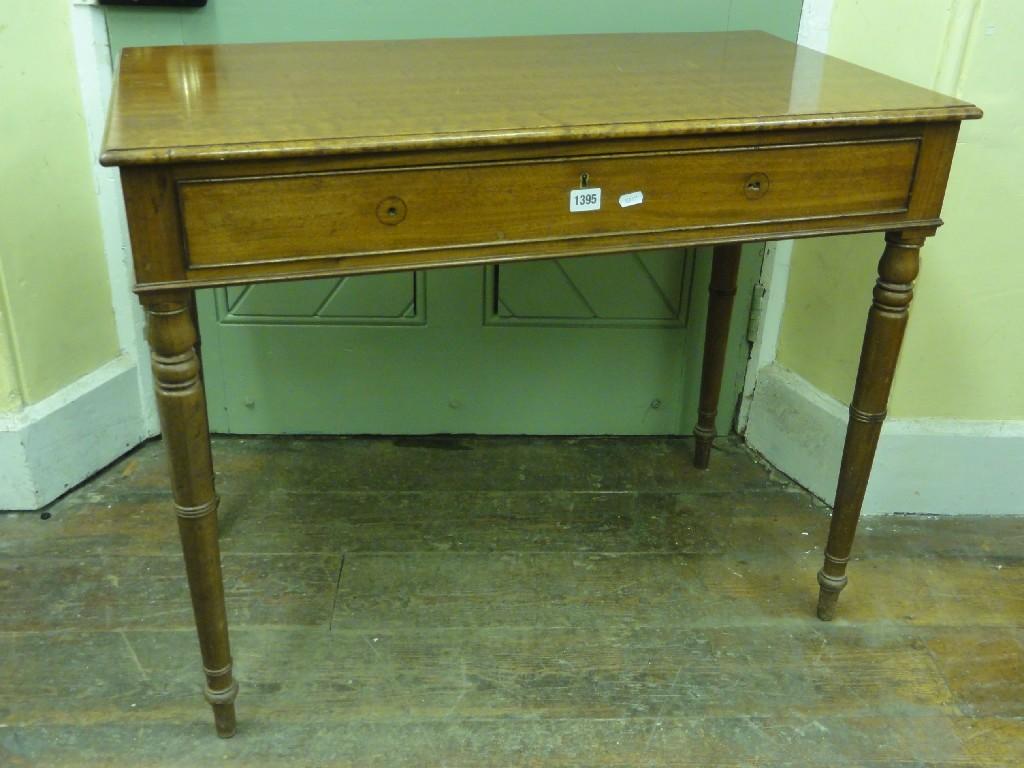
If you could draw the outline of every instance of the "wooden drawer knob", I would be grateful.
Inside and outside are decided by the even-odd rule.
[[[747,198],[752,200],[761,198],[767,193],[770,185],[769,177],[763,173],[755,173],[748,177],[744,185],[744,193]]]

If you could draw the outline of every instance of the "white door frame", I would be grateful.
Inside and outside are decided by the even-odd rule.
[[[794,240],[767,243],[758,289],[761,293],[759,316],[744,383],[744,388],[737,420],[737,429],[740,434],[745,433],[750,416],[750,408],[759,373],[775,361],[786,297]],[[797,44],[823,53],[827,51],[834,0],[803,0]]]

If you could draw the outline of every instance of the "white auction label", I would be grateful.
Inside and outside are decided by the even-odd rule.
[[[635,191],[630,193],[624,194],[619,197],[619,205],[623,208],[641,204],[644,200],[644,195],[642,191]]]
[[[569,202],[569,208],[570,212],[580,212],[601,210],[601,188],[583,188],[570,191]]]

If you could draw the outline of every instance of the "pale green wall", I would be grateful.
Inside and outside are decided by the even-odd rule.
[[[729,29],[758,29],[791,39],[799,22],[800,0],[645,0],[635,3],[612,0],[381,0],[359,2],[331,0],[213,0],[203,10],[149,9],[109,6],[106,12],[111,25],[112,37],[136,46],[167,44],[169,36],[179,41],[208,42],[406,38],[671,31],[717,31]]]
[[[0,2],[0,235],[0,287],[4,320],[0,325],[0,411],[42,399],[114,357],[118,348],[88,143],[73,52],[68,0],[33,2]]]
[[[954,3],[931,0],[835,0],[828,52],[925,87],[938,87],[983,107],[985,119],[963,124],[942,216],[947,223],[926,245],[909,326],[893,391],[890,412],[893,416],[996,420],[1024,420],[1024,260],[1019,253],[1020,218],[1024,215],[1024,80],[1024,5],[1017,0],[983,0],[974,23],[956,11],[976,5],[968,0]],[[881,247],[881,235],[801,241],[795,247],[778,354],[779,362],[842,401],[851,397],[870,292]],[[968,42],[962,66],[955,66],[963,38]]]

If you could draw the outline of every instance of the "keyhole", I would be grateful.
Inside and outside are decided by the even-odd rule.
[[[405,219],[407,211],[407,207],[404,201],[400,197],[393,196],[384,199],[378,205],[376,212],[378,220],[382,223],[391,226],[396,226]]]
[[[580,184],[581,188],[587,187],[589,182],[589,174],[585,172],[580,175]]]

